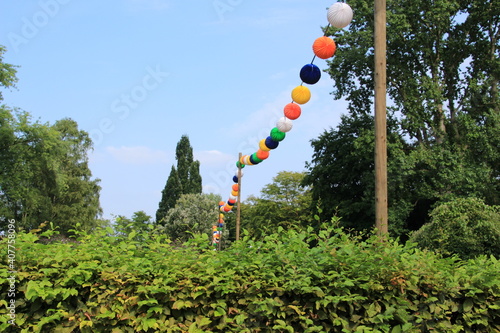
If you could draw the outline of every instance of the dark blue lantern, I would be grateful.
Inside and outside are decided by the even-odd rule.
[[[308,64],[304,66],[303,66],[300,72],[300,77],[303,82],[309,84],[314,84],[318,82],[320,80],[321,76],[321,72],[319,68],[315,65],[313,64]]]

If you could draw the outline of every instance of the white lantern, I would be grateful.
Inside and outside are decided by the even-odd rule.
[[[330,7],[327,13],[327,18],[329,22],[332,26],[340,29],[345,27],[351,23],[353,16],[353,12],[351,7],[347,4],[342,2],[337,2]]]
[[[289,119],[285,117],[283,117],[279,119],[277,123],[277,128],[282,132],[288,132],[292,129],[293,125],[292,121]]]

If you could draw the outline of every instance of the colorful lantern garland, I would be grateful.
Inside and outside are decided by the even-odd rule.
[[[301,109],[300,105],[306,104],[311,98],[311,93],[308,87],[302,85],[305,84],[313,85],[319,81],[321,77],[321,72],[319,68],[313,64],[315,58],[326,59],[333,57],[336,51],[336,45],[334,40],[325,35],[316,39],[312,46],[314,57],[310,64],[304,65],[299,74],[302,83],[293,89],[291,93],[292,102],[288,103],[284,108],[284,116],[278,120],[276,126],[270,131],[270,135],[259,142],[259,149],[254,153],[250,155],[242,155],[240,159],[236,162],[237,171],[233,179],[234,184],[231,193],[227,202],[221,201],[219,204],[220,211],[218,224],[213,227],[213,246],[219,246],[224,225],[224,213],[230,212],[238,199],[239,189],[239,175],[243,176],[243,168],[247,165],[257,165],[269,157],[270,151],[277,148],[280,142],[284,140],[287,132],[291,130],[293,126],[292,120],[298,119],[301,115]],[[330,26],[341,29],[349,25],[353,17],[353,12],[351,8],[348,4],[341,2],[337,2],[328,9],[327,18]]]

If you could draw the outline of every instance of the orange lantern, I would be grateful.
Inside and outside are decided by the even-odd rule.
[[[327,59],[331,57],[335,54],[336,49],[336,45],[333,39],[330,38],[325,36],[323,36],[316,39],[313,44],[313,50],[315,55],[319,58],[323,59]]]
[[[259,149],[256,153],[256,155],[259,159],[264,160],[268,158],[270,154],[269,151]]]
[[[301,108],[298,104],[294,103],[288,103],[284,108],[284,115],[289,119],[294,120],[300,117],[301,113]]]

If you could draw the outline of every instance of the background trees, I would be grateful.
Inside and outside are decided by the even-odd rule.
[[[311,208],[311,200],[310,187],[302,185],[304,173],[296,172],[281,171],[273,178],[273,182],[265,186],[261,191],[261,197],[250,196],[242,206],[242,228],[244,228],[252,235],[258,237],[276,232],[281,225],[284,229],[303,228],[311,224],[312,219]]]
[[[120,215],[115,218],[114,225],[114,229],[119,235],[123,235],[127,236],[132,232],[136,232],[137,234],[146,233],[151,231],[150,227],[153,223],[152,217],[148,215],[143,211],[138,211],[133,213],[132,217],[128,218]]]
[[[173,208],[182,194],[200,194],[202,191],[202,180],[199,171],[200,161],[194,161],[193,156],[193,151],[187,135],[183,135],[177,145],[176,150],[177,169],[173,165],[167,181],[163,191],[162,189],[162,197],[156,215],[156,219],[157,223],[163,224],[163,219],[167,214],[169,210]]]
[[[87,152],[93,147],[87,132],[79,130],[76,122],[70,119],[63,119],[52,125],[32,121],[29,114],[2,106],[0,110],[0,136],[2,140],[0,146],[0,214],[5,219],[15,219],[19,226],[28,229],[36,228],[40,223],[47,221],[56,225],[61,233],[66,234],[79,223],[83,229],[89,230],[97,226],[100,213],[99,194],[100,188],[98,179],[93,179],[88,164]]]
[[[403,235],[418,228],[428,220],[428,213],[433,204],[459,197],[477,196],[490,205],[499,204],[500,182],[499,158],[500,134],[500,97],[497,89],[500,76],[499,41],[500,31],[500,1],[494,0],[479,3],[467,0],[412,1],[388,0],[387,29],[387,89],[390,102],[388,127],[389,229],[395,235]],[[356,14],[348,30],[336,30],[331,28],[326,32],[334,36],[338,47],[336,54],[329,63],[329,73],[335,82],[333,94],[337,98],[346,98],[349,102],[349,116],[343,117],[337,128],[326,132],[317,140],[313,140],[314,153],[305,182],[313,187],[313,200],[322,200],[325,211],[338,208],[345,225],[360,228],[373,225],[372,209],[373,193],[373,156],[370,112],[373,100],[373,15],[372,2],[365,0],[354,0],[349,3]]]

